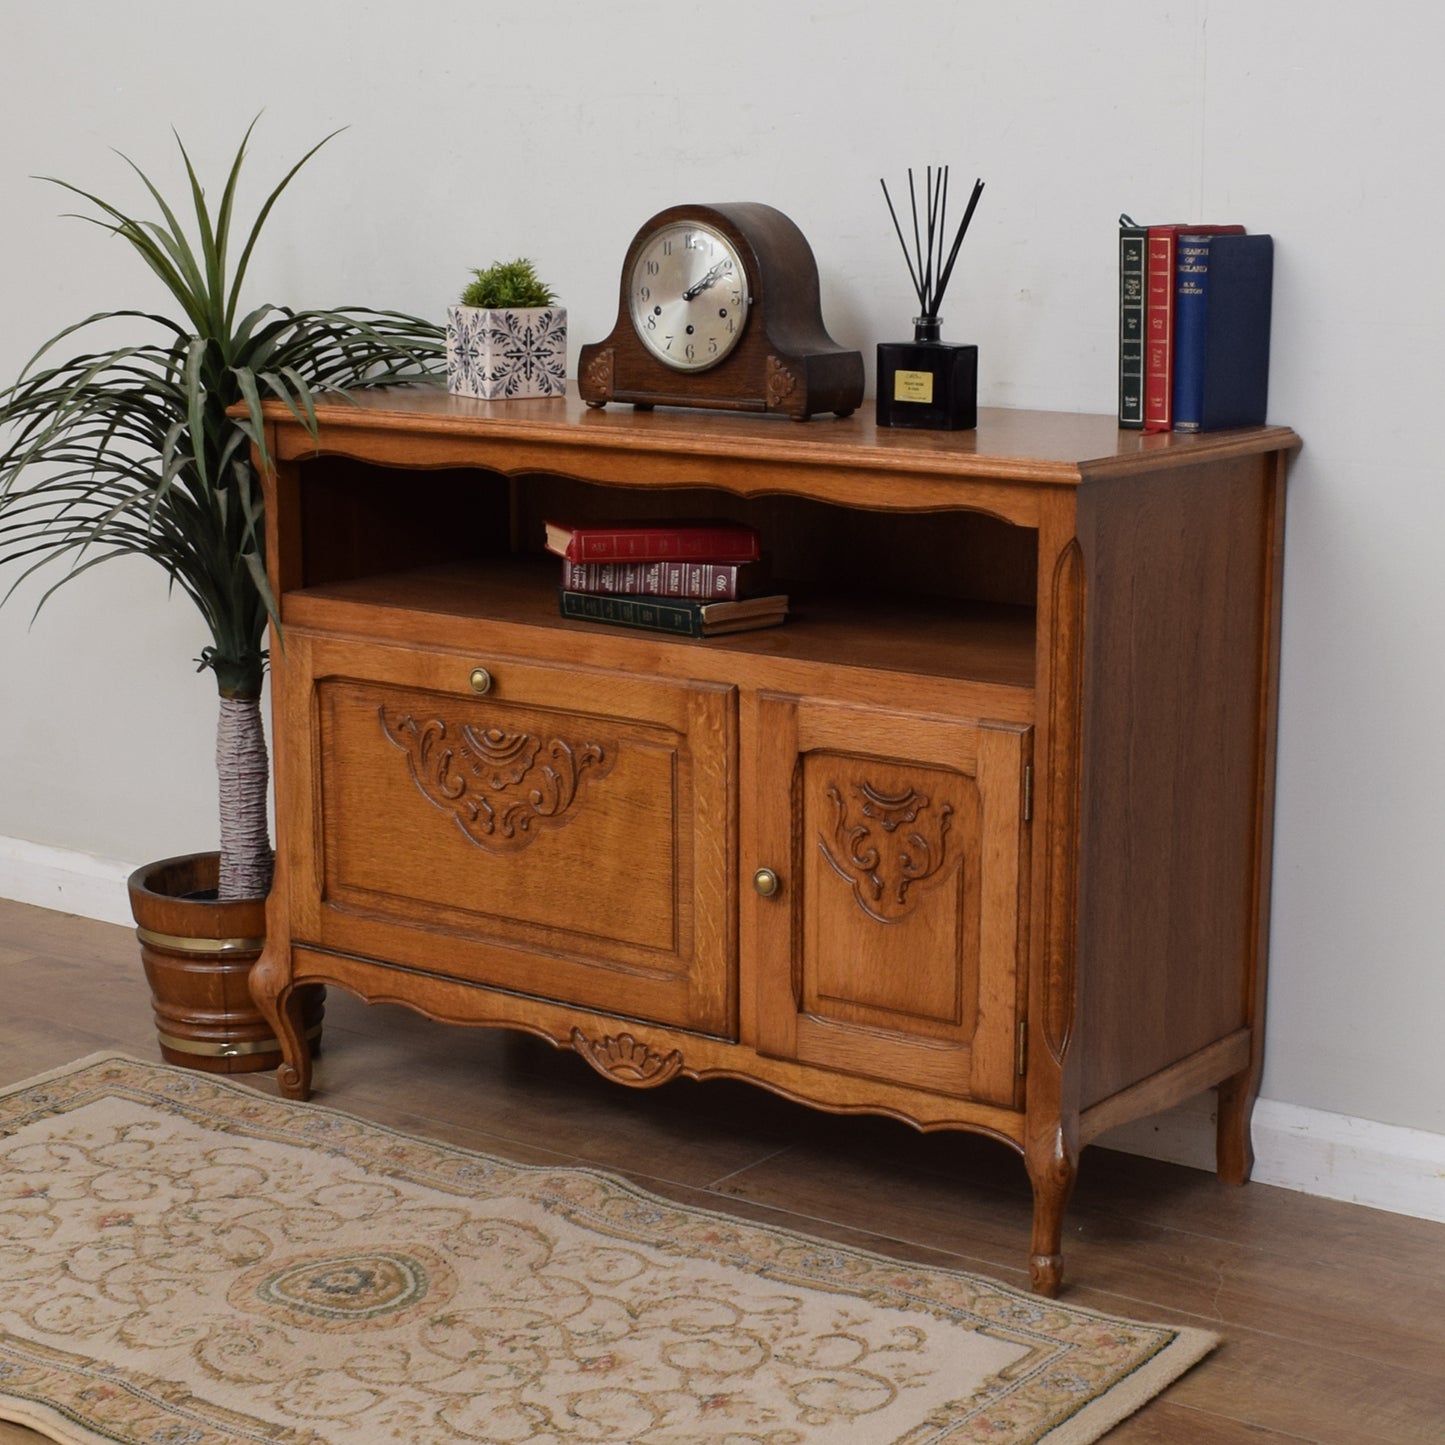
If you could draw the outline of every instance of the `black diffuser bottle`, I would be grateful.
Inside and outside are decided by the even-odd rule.
[[[915,316],[913,341],[877,344],[876,420],[879,426],[956,430],[974,429],[977,421],[977,345],[944,343],[938,310],[960,247],[984,185],[977,181],[946,261],[941,251],[947,200],[948,167],[939,168],[937,179],[931,166],[926,173],[926,225],[921,231],[912,170],[908,172],[917,266],[906,242],[885,183],[883,188],[920,304],[920,315]]]
[[[877,344],[877,386],[876,419],[879,426],[959,430],[974,429],[977,419],[977,345],[949,344],[940,340],[941,317],[914,317],[914,341]]]

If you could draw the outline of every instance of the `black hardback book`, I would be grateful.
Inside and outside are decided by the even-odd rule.
[[[778,625],[786,619],[789,598],[784,593],[733,601],[707,602],[655,596],[602,594],[561,588],[559,592],[560,613],[565,617],[698,638]]]
[[[1128,216],[1121,216],[1119,238],[1118,420],[1120,427],[1138,429],[1144,426],[1144,357],[1145,339],[1147,226],[1136,225]]]

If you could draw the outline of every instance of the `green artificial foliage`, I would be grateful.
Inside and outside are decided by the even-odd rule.
[[[461,305],[482,309],[532,308],[556,305],[556,295],[538,279],[532,261],[522,258],[509,262],[497,262],[487,269],[474,271],[475,280],[466,287],[461,296]]]
[[[21,568],[5,597],[39,568],[58,563],[64,569],[40,602],[66,581],[105,561],[135,553],[154,560],[200,610],[212,638],[198,662],[213,671],[224,698],[258,699],[266,662],[265,627],[277,610],[264,571],[263,499],[250,448],[265,449],[262,402],[274,399],[315,432],[314,395],[444,372],[444,330],[432,323],[396,312],[365,309],[299,310],[267,303],[242,312],[242,286],[266,219],[295,174],[336,132],[312,147],[273,188],[246,229],[240,229],[233,208],[251,122],[213,209],[178,136],[189,186],[192,233],[150,179],[127,157],[159,214],[143,220],[66,181],[43,178],[80,197],[99,213],[81,216],[126,241],[163,284],[175,304],[173,315],[125,309],[98,313],[67,327],[40,348],[15,383],[0,391],[0,564]],[[94,328],[104,328],[100,347],[54,362],[51,353]],[[117,331],[134,339],[113,345]]]

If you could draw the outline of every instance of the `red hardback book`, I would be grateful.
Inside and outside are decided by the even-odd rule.
[[[575,562],[564,559],[562,587],[567,590],[611,594],[634,594],[702,600],[735,600],[756,590],[764,574],[762,563],[719,563],[686,559],[639,562]]]
[[[1243,233],[1245,228],[1238,224],[1204,225],[1173,223],[1149,227],[1147,240],[1144,369],[1144,430],[1156,432],[1172,430],[1173,346],[1175,291],[1175,262],[1177,238],[1181,233],[1216,234]]]
[[[548,521],[545,525],[547,549],[571,562],[630,562],[683,559],[741,563],[760,559],[760,534],[752,527],[728,522],[605,524],[576,528]]]

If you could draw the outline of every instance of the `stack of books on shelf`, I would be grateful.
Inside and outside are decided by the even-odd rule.
[[[698,638],[780,625],[787,617],[788,596],[766,591],[759,532],[750,526],[725,522],[626,523],[574,526],[548,521],[545,526],[547,550],[563,559],[559,609],[564,617]]]
[[[1273,262],[1272,237],[1248,233],[1241,224],[1171,224],[1142,226],[1121,215],[1119,243],[1119,426],[1150,431],[1207,431],[1265,423],[1267,405]]]

